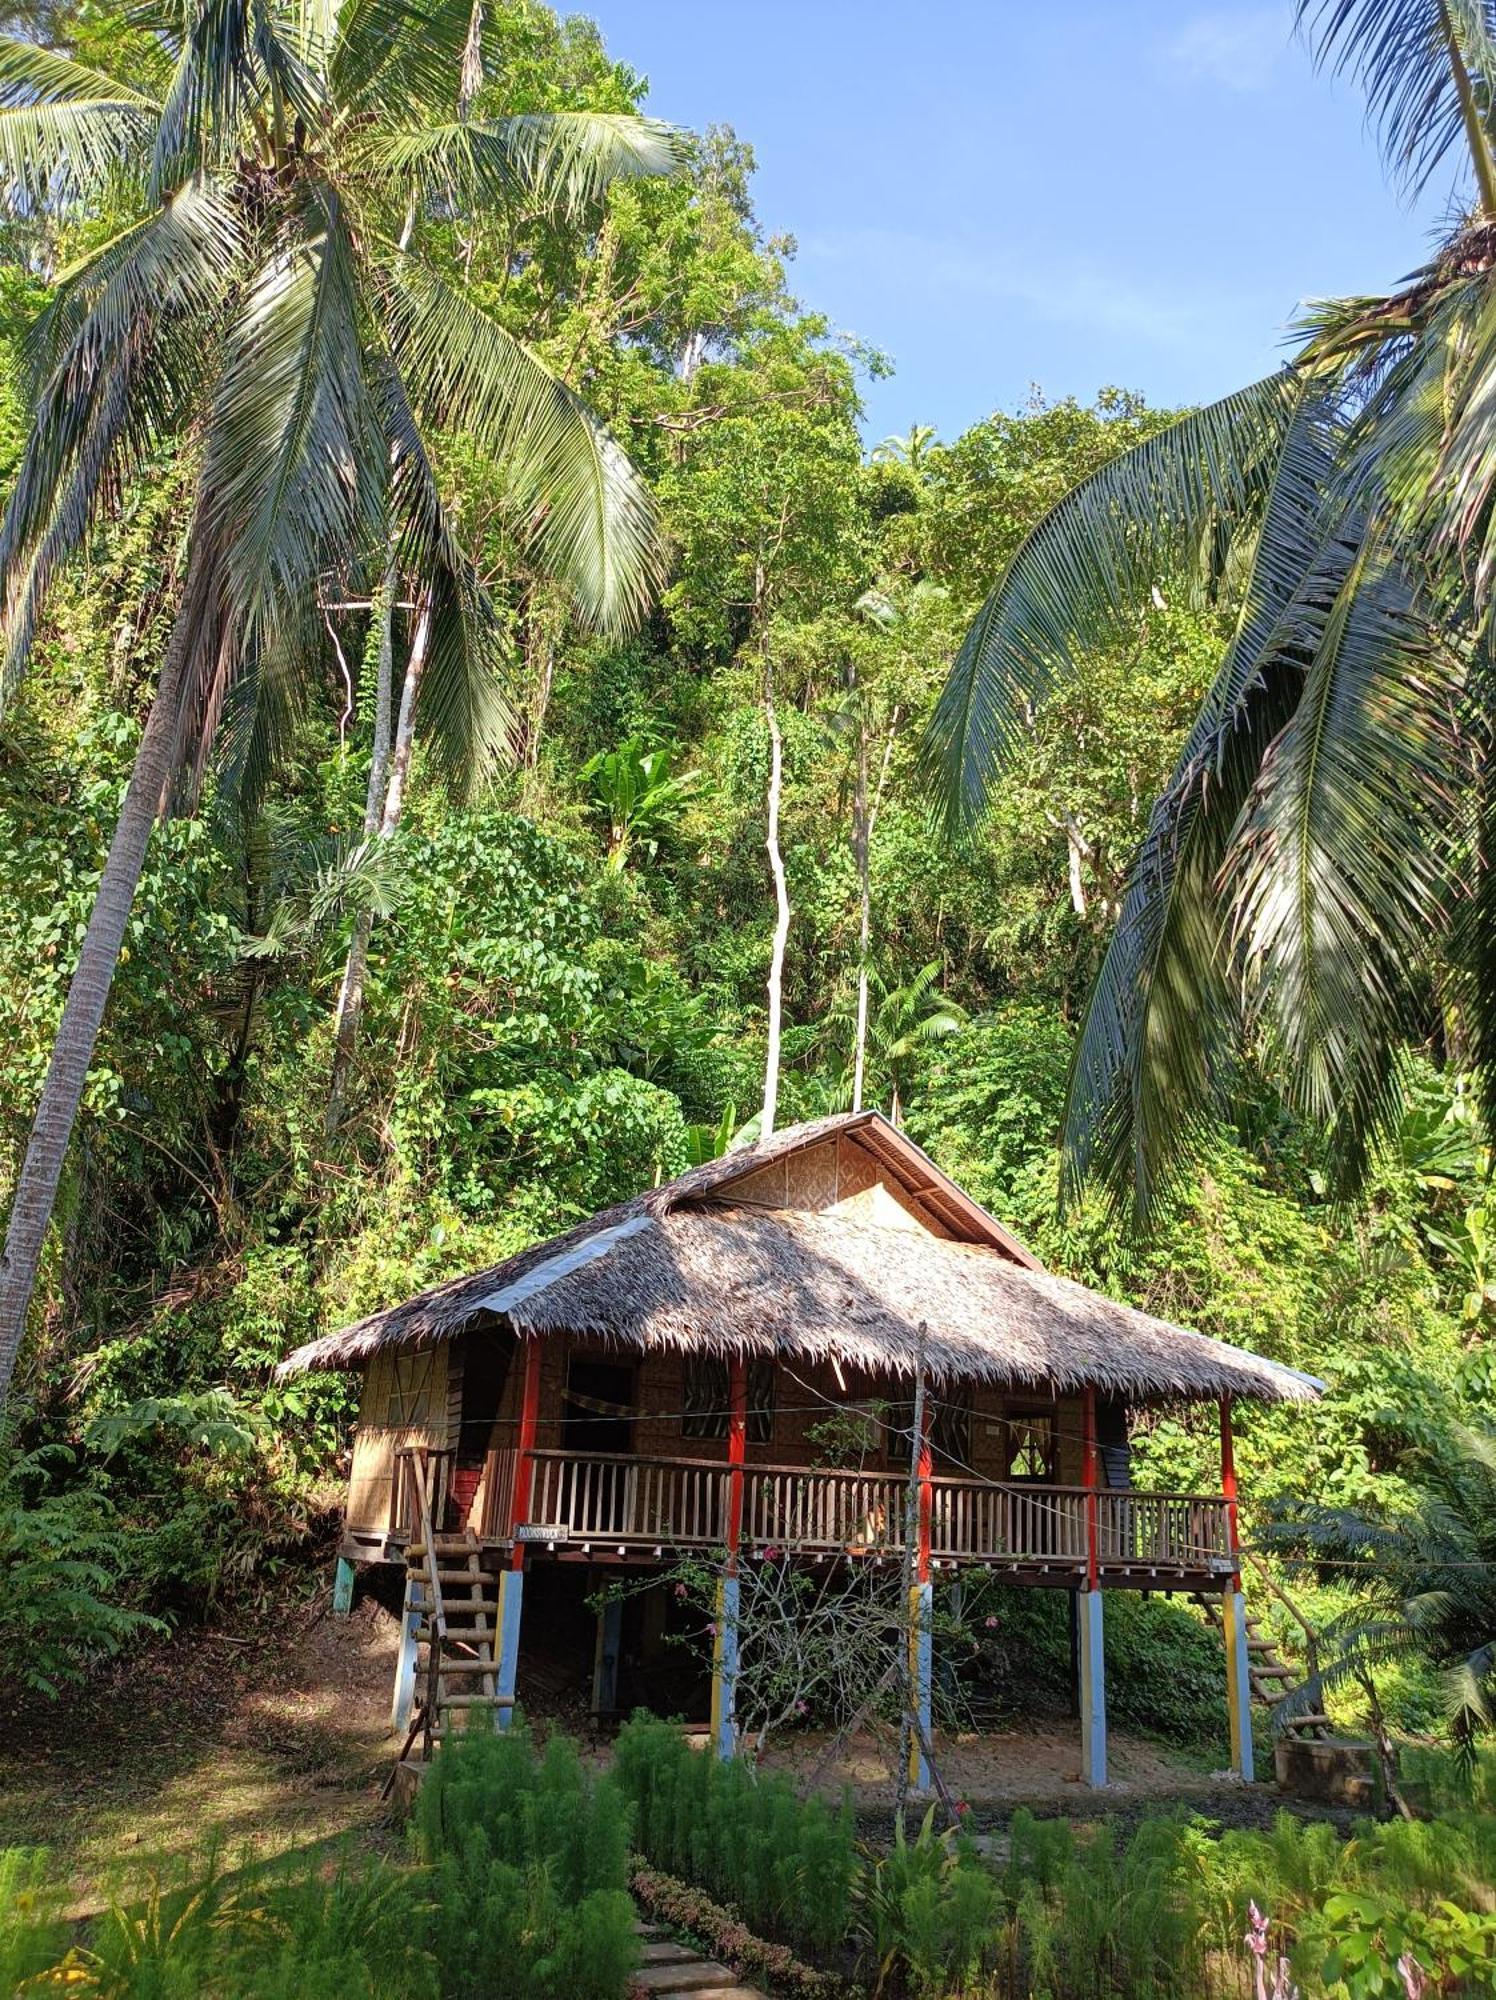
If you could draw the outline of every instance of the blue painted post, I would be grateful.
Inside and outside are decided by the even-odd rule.
[[[714,1753],[724,1761],[733,1758],[737,1749],[736,1698],[739,1674],[739,1632],[740,1582],[738,1570],[744,1495],[744,1469],[746,1454],[747,1403],[746,1364],[740,1355],[729,1363],[728,1487],[724,1569],[717,1586],[713,1637],[710,1729]]]
[[[520,1557],[520,1565],[501,1573],[499,1588],[497,1669],[495,1679],[496,1693],[512,1704],[516,1688],[524,1583],[523,1551],[521,1546],[516,1552]],[[510,1726],[514,1710],[511,1706],[499,1706],[496,1711],[496,1728],[502,1732]]]
[[[1104,1655],[1103,1594],[1099,1588],[1090,1588],[1078,1594],[1080,1657],[1082,1755],[1082,1777],[1087,1784],[1098,1789],[1107,1785],[1107,1734]]]
[[[617,1707],[617,1680],[621,1649],[623,1604],[619,1597],[606,1599],[598,1614],[598,1627],[592,1708],[594,1716],[614,1713]]]
[[[540,1394],[540,1340],[532,1336],[525,1343],[525,1362],[510,1521],[511,1548],[509,1568],[500,1575],[495,1690],[500,1697],[507,1697],[510,1705],[496,1708],[496,1728],[501,1731],[510,1726],[516,1689],[526,1553],[518,1531],[529,1519]]]
[[[718,1757],[727,1762],[737,1753],[736,1699],[739,1668],[739,1621],[740,1581],[736,1573],[719,1578],[713,1653],[713,1686],[712,1719],[713,1747]]]
[[[332,1603],[333,1616],[347,1617],[351,1611],[353,1599],[356,1571],[353,1561],[340,1555],[335,1564]]]
[[[1221,1486],[1227,1507],[1228,1542],[1234,1569],[1222,1598],[1222,1621],[1226,1644],[1228,1712],[1232,1766],[1245,1783],[1254,1779],[1248,1634],[1239,1560],[1238,1492],[1234,1458],[1231,1396],[1223,1395],[1220,1404]]]
[[[408,1727],[413,1708],[417,1659],[417,1632],[424,1616],[424,1600],[418,1579],[408,1577],[398,1646],[391,1720],[391,1729],[398,1734]]]

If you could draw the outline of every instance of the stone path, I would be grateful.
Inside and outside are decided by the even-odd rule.
[[[640,1920],[635,1924],[642,1941],[642,1965],[634,1977],[635,1990],[648,1995],[681,1996],[681,2000],[768,2000],[760,1990],[738,1983],[729,1967],[718,1962],[700,1957],[695,1951],[668,1938],[659,1926]]]

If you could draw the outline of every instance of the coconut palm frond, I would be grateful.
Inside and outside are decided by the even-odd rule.
[[[596,629],[617,632],[636,622],[660,580],[658,536],[653,496],[617,444],[587,408],[536,356],[467,297],[424,268],[406,269],[394,260],[385,269],[387,329],[391,351],[419,417],[471,434],[505,472],[514,516],[541,566],[569,586],[579,616]]]
[[[224,588],[246,629],[262,625],[270,632],[295,617],[322,570],[346,551],[368,545],[383,514],[385,463],[382,435],[367,375],[355,260],[339,198],[325,189],[307,207],[303,234],[275,252],[254,276],[229,337],[208,430],[203,483],[205,512],[225,554]]]
[[[1188,416],[1108,463],[1075,487],[1022,541],[963,643],[932,720],[922,758],[948,824],[962,824],[978,812],[994,774],[1020,744],[1032,712],[1088,651],[1112,642],[1129,626],[1160,576],[1214,559],[1218,531],[1234,536],[1254,525],[1272,489],[1278,462],[1305,393],[1301,381],[1286,370]]]
[[[660,121],[618,114],[557,112],[491,120],[457,119],[443,123],[413,122],[406,128],[372,132],[361,156],[364,170],[378,187],[403,199],[416,188],[426,200],[439,199],[465,212],[489,208],[541,207],[552,213],[575,214],[593,205],[616,179],[672,174],[684,159],[680,134]]]
[[[1320,64],[1355,76],[1366,94],[1369,117],[1378,128],[1385,158],[1411,194],[1421,192],[1462,139],[1474,151],[1482,146],[1489,162],[1496,77],[1496,16],[1487,0],[1299,0],[1296,17]]]
[[[416,418],[397,373],[387,369],[381,376],[380,408],[392,471],[390,497],[400,565],[418,588],[430,591],[432,620],[421,718],[449,782],[470,793],[513,751],[519,728],[505,682],[500,634],[492,603],[472,563],[462,549],[438,489]]]
[[[1309,663],[1293,716],[1265,752],[1222,871],[1232,898],[1233,940],[1251,1013],[1270,1023],[1295,1102],[1322,1124],[1338,1119],[1343,1147],[1359,1146],[1401,1114],[1402,1096],[1392,1055],[1415,1023],[1414,976],[1430,934],[1445,923],[1454,891],[1453,835],[1459,774],[1453,703],[1461,669],[1420,605],[1413,576],[1381,547],[1351,532],[1325,551],[1295,598],[1287,637]]]
[[[1268,746],[1291,718],[1303,691],[1303,669],[1290,644],[1300,592],[1324,551],[1323,491],[1334,462],[1335,417],[1322,397],[1301,396],[1278,452],[1257,533],[1237,627],[1130,870],[1121,914],[1091,994],[1072,1062],[1066,1118],[1064,1186],[1070,1196],[1092,1175],[1116,1204],[1130,1198],[1139,1216],[1148,1214],[1212,1131],[1240,1020],[1240,1003],[1230,984],[1218,874]]]

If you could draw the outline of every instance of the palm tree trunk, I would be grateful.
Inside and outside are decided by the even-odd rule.
[[[399,718],[391,751],[389,716],[392,687],[392,636],[390,626],[395,592],[392,564],[386,575],[385,627],[381,635],[378,677],[378,715],[366,803],[365,832],[386,840],[398,829],[413,748],[415,711],[430,640],[431,608],[429,593],[423,596],[417,613],[402,688]],[[372,913],[364,909],[355,923],[339,995],[325,1128],[331,1136],[342,1120],[365,994],[368,952],[372,929]]]
[[[790,908],[779,836],[779,818],[782,793],[782,742],[770,683],[765,695],[765,711],[770,733],[771,761],[767,800],[767,848],[775,889],[777,914],[767,986],[768,1002],[768,1026],[761,1136],[766,1138],[773,1133],[777,1108],[781,1037],[783,968],[790,917]]]
[[[190,639],[188,618],[179,614],[137,754],[58,1027],[47,1072],[14,1193],[0,1266],[0,1407],[8,1395],[67,1152],[152,831],[175,766],[181,734],[184,680]]]

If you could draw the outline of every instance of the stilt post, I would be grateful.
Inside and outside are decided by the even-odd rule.
[[[350,1559],[340,1554],[335,1563],[332,1602],[333,1616],[346,1617],[351,1614],[356,1574],[355,1563]]]
[[[1095,1390],[1088,1384],[1083,1393],[1083,1480],[1086,1497],[1086,1582],[1077,1606],[1083,1780],[1098,1789],[1107,1784],[1107,1728],[1105,1686],[1103,1597],[1099,1575],[1099,1458],[1096,1433]]]
[[[908,1774],[910,1787],[921,1795],[930,1789],[932,1778],[924,1746],[931,1740],[933,1668],[933,1596],[931,1578],[931,1552],[933,1505],[933,1460],[931,1446],[931,1408],[927,1398],[920,1398],[917,1444],[917,1536],[913,1582],[909,1600],[910,1689],[913,1708],[922,1728],[912,1732]]]
[[[594,1669],[592,1711],[596,1718],[616,1712],[618,1671],[621,1648],[623,1603],[619,1597],[608,1597],[599,1609]]]
[[[739,1561],[743,1510],[747,1425],[747,1370],[742,1355],[735,1355],[729,1365],[728,1468],[724,1569],[718,1582],[713,1643],[711,1730],[714,1753],[725,1761],[735,1755],[737,1746],[736,1696],[739,1661]]]
[[[413,1712],[418,1649],[418,1632],[426,1608],[419,1578],[407,1572],[407,1577],[401,1618],[391,1715],[391,1731],[398,1734],[406,1730]]]
[[[1255,1771],[1251,1711],[1249,1638],[1241,1577],[1237,1487],[1232,1426],[1232,1399],[1228,1392],[1220,1398],[1221,1491],[1226,1502],[1228,1541],[1232,1567],[1222,1598],[1222,1621],[1226,1650],[1228,1718],[1232,1767],[1245,1783],[1253,1781]]]
[[[533,1482],[533,1458],[538,1428],[541,1346],[539,1337],[531,1335],[524,1341],[524,1372],[510,1519],[511,1550],[510,1567],[500,1575],[495,1687],[498,1695],[513,1701],[516,1685],[526,1554],[525,1546],[518,1538],[518,1529],[528,1520]],[[509,1728],[513,1706],[500,1706],[496,1711],[496,1726],[501,1730]]]

